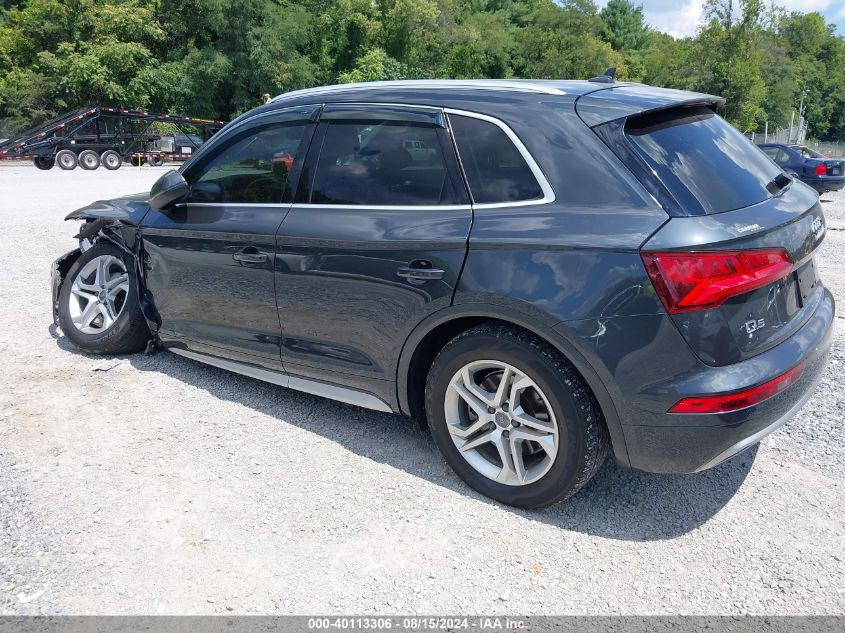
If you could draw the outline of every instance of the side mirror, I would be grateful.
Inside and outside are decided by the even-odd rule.
[[[162,210],[166,209],[174,203],[188,195],[191,189],[181,174],[175,170],[171,170],[159,178],[151,189],[149,202],[152,207]]]

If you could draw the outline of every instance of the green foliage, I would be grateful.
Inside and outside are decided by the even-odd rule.
[[[727,102],[725,109],[726,116],[742,131],[754,130],[763,113],[762,106],[766,93],[766,87],[760,72],[761,58],[758,42],[761,31],[760,24],[762,13],[762,0],[738,0],[738,15],[730,10],[736,6],[731,0],[708,0],[706,11],[709,22],[702,30],[696,43],[697,53],[695,57],[701,79],[699,85],[703,91],[723,96]]]
[[[602,34],[606,40],[616,50],[640,50],[644,48],[648,41],[647,31],[645,26],[642,5],[635,5],[629,0],[610,0],[600,13],[603,24]]]
[[[706,0],[706,21],[694,38],[676,39],[648,28],[637,0],[610,0],[600,12],[592,0],[0,0],[0,122],[4,134],[71,108],[98,103],[227,119],[258,104],[260,96],[325,83],[411,78],[588,78],[616,65],[619,79],[720,94],[728,100],[724,114],[743,131],[786,125],[803,92],[811,136],[845,139],[845,43],[818,13],[791,13],[761,0]]]
[[[367,52],[359,58],[354,68],[348,72],[341,73],[338,79],[340,83],[409,79],[410,73],[408,67],[387,54],[383,49],[377,48]]]

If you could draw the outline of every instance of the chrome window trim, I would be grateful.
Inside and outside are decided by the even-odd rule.
[[[492,203],[473,203],[473,209],[488,209],[508,207],[516,207],[549,204],[555,201],[555,195],[553,189],[534,158],[516,134],[506,123],[494,117],[480,113],[450,108],[443,108],[446,115],[462,116],[482,120],[493,124],[501,129],[515,146],[526,162],[540,187],[543,194],[542,198],[516,201],[507,201]],[[456,150],[460,159],[460,151],[455,143]]]
[[[222,202],[182,202],[175,205],[177,206],[217,207],[221,206],[232,207],[248,207],[253,208],[257,207],[268,208],[282,208],[286,209],[291,206],[292,202],[268,203],[245,203],[224,201]]]
[[[459,211],[470,210],[473,208],[471,204],[459,205],[370,205],[307,203],[294,203],[292,209],[306,208],[319,209],[377,210],[393,211],[398,210],[431,211]]]
[[[372,104],[360,103],[339,104],[344,105],[375,106],[417,108],[443,112],[448,118],[450,114],[487,121],[499,127],[514,145],[529,167],[541,189],[544,197],[529,200],[489,203],[477,203],[462,205],[361,205],[339,204],[285,203],[188,203],[197,206],[217,206],[221,204],[246,207],[264,207],[273,206],[303,209],[309,208],[320,209],[352,208],[363,210],[376,210],[393,211],[398,210],[437,211],[462,211],[476,209],[491,209],[542,205],[555,202],[555,195],[553,189],[534,158],[516,134],[506,123],[492,116],[458,109],[424,105],[381,102]],[[318,107],[318,103],[269,111],[251,119],[252,120],[267,115],[300,108]],[[451,126],[447,125],[448,133],[452,135]],[[455,146],[459,160],[460,153]]]
[[[290,98],[324,95],[349,89],[442,89],[467,89],[529,93],[562,96],[567,92],[551,86],[525,81],[495,80],[408,80],[406,81],[390,81],[360,82],[310,88],[283,93],[273,98],[271,103]]]

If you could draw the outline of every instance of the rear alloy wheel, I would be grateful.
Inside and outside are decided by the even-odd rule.
[[[57,152],[55,160],[59,167],[64,170],[72,170],[76,168],[78,163],[78,157],[73,151],[65,149]]]
[[[544,341],[526,331],[500,324],[490,323],[475,327],[457,336],[440,351],[430,369],[425,395],[426,413],[433,437],[446,460],[459,476],[474,489],[501,502],[521,507],[542,507],[570,497],[589,481],[604,461],[609,443],[607,432],[598,406],[589,388],[575,369],[559,352]]]
[[[53,168],[55,164],[55,160],[51,157],[35,157],[33,161],[36,168],[40,170],[48,170]]]
[[[489,479],[506,485],[517,486],[526,485],[538,480],[548,472],[557,455],[558,443],[558,428],[553,410],[541,388],[530,377],[511,365],[500,361],[482,360],[468,363],[455,373],[447,389],[444,404],[447,427],[453,442],[469,464],[477,471]]]
[[[80,153],[78,159],[80,167],[85,170],[96,170],[100,165],[100,155],[91,150],[85,150]]]
[[[134,269],[128,265],[123,252],[113,245],[101,243],[94,246],[81,255],[68,272],[60,291],[58,308],[60,325],[65,336],[78,347],[89,352],[108,354],[136,352],[143,349],[150,336],[149,331],[138,301]]]
[[[106,150],[101,156],[101,162],[104,167],[109,170],[118,170],[122,165],[122,158],[115,150]]]

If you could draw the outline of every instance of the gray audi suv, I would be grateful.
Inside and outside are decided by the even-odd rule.
[[[834,300],[818,278],[813,257],[826,232],[816,192],[788,175],[717,114],[720,97],[618,82],[604,78],[593,81],[415,81],[351,84],[289,92],[231,122],[178,170],[163,175],[150,193],[94,203],[67,216],[82,221],[78,248],[55,261],[52,284],[56,319],[65,337],[84,351],[111,354],[161,349],[261,380],[360,406],[424,419],[447,462],[469,486],[503,503],[536,508],[567,498],[587,483],[609,454],[626,467],[660,473],[690,473],[710,468],[747,448],[788,420],[812,394],[830,347]]]

